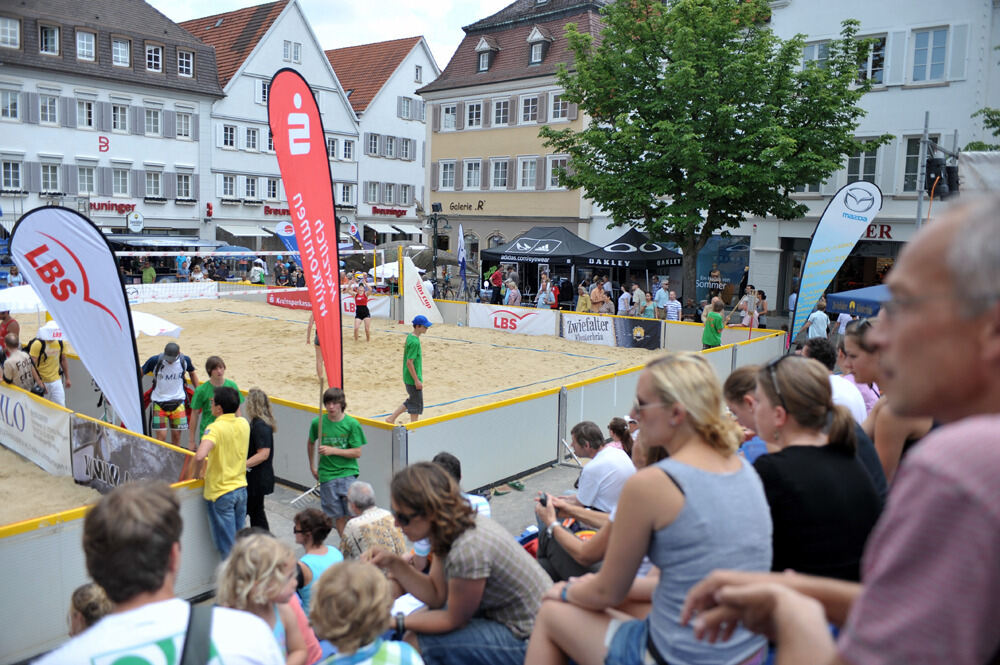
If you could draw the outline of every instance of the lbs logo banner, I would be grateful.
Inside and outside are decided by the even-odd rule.
[[[469,327],[494,329],[505,332],[533,335],[554,335],[558,333],[556,328],[558,312],[550,309],[540,309],[504,306],[477,303],[469,305]]]

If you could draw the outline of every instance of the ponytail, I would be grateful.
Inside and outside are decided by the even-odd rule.
[[[828,441],[830,446],[853,455],[856,451],[857,447],[855,432],[856,423],[849,410],[841,405],[832,405],[830,411],[832,418],[828,435]]]
[[[741,429],[733,419],[728,417],[722,417],[712,421],[695,421],[691,422],[694,430],[702,439],[714,449],[724,454],[731,454],[737,450],[743,439],[743,433]]]

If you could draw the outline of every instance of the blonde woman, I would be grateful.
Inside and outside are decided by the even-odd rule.
[[[564,662],[568,656],[581,665],[608,663],[618,665],[660,662],[688,665],[739,663],[763,656],[767,640],[739,627],[724,644],[706,644],[695,640],[692,630],[678,621],[686,591],[715,568],[736,566],[744,570],[769,571],[771,563],[771,519],[759,477],[745,460],[734,453],[743,437],[738,426],[725,412],[720,385],[706,359],[694,354],[672,354],[651,362],[639,376],[632,415],[638,422],[645,447],[666,449],[669,457],[635,473],[626,483],[620,497],[604,563],[599,572],[568,583],[557,583],[546,593],[532,633],[525,662],[529,665]],[[627,599],[633,603],[652,600],[652,608],[646,620],[608,612]],[[634,579],[644,556],[662,571],[658,577]]]
[[[102,587],[92,582],[83,585],[75,589],[71,597],[71,605],[69,615],[69,636],[74,637],[88,629],[112,611],[113,605]]]
[[[391,627],[390,611],[393,601],[389,582],[374,566],[356,561],[349,561],[329,569],[320,578],[316,585],[310,618],[317,636],[336,646],[337,652],[317,665],[424,665],[421,657],[408,643],[400,641],[384,641],[379,637]]]
[[[289,602],[296,589],[296,565],[293,553],[289,546],[269,535],[255,534],[237,540],[227,559],[221,564],[218,576],[217,605],[245,611],[260,617],[270,626],[280,649],[286,656],[286,665],[304,665],[307,661],[307,648],[305,640]]]
[[[247,464],[247,512],[252,527],[259,527],[270,530],[264,508],[265,496],[274,492],[273,456],[273,435],[277,428],[268,397],[263,391],[257,388],[253,388],[248,392],[245,406],[247,418],[250,422],[250,435]]]
[[[578,286],[578,297],[575,311],[580,312],[585,312],[589,313],[591,310],[591,301],[589,293],[583,284]]]

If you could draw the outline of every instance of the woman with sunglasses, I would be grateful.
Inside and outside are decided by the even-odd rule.
[[[773,571],[791,570],[852,581],[859,581],[861,556],[868,536],[879,516],[882,504],[868,473],[856,458],[855,421],[846,407],[834,405],[827,369],[817,361],[799,356],[782,356],[758,371],[754,413],[757,434],[779,451],[758,458],[754,463],[767,495],[773,524]]]
[[[541,596],[552,581],[539,565],[502,526],[474,511],[451,476],[438,464],[420,461],[395,474],[391,484],[391,505],[397,523],[411,542],[429,537],[433,555],[429,575],[419,572],[400,556],[378,548],[370,549],[363,558],[386,570],[402,588],[427,605],[428,609],[405,616],[398,614],[392,623],[398,632],[407,634],[407,641],[416,646],[426,664],[501,665],[523,663],[527,637],[531,634]]]
[[[896,415],[887,402],[884,391],[880,391],[878,399],[870,411],[863,425],[863,429],[873,441],[884,471],[887,482],[891,483],[903,455],[918,441],[930,431],[933,423],[931,418],[903,417]],[[879,360],[880,352],[867,341],[873,324],[869,319],[864,319],[847,325],[844,337],[845,352],[854,374],[854,379],[857,384],[883,385]]]
[[[707,361],[698,354],[672,354],[651,362],[639,375],[632,415],[638,420],[644,446],[666,450],[670,457],[639,471],[626,482],[619,501],[604,563],[600,572],[553,586],[546,594],[530,641],[526,664],[565,663],[567,657],[580,664],[636,665],[651,662],[691,665],[760,663],[764,655],[765,641],[739,626],[725,643],[708,644],[695,640],[692,630],[678,622],[685,594],[704,574],[717,568],[734,566],[743,570],[769,571],[771,560],[770,515],[760,480],[748,463],[734,453],[743,437],[739,427],[725,412],[719,382]],[[637,602],[644,598],[653,602],[647,619],[632,619],[612,610],[627,600]],[[634,579],[645,554],[660,571],[659,577]]]
[[[308,508],[297,513],[293,518],[295,543],[303,546],[305,553],[297,563],[297,589],[304,612],[309,614],[310,600],[314,584],[328,568],[343,560],[343,554],[336,548],[328,546],[324,542],[333,527],[333,520],[318,508]]]

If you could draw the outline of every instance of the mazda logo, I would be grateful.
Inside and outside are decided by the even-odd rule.
[[[861,187],[855,187],[847,190],[845,197],[844,203],[847,208],[853,212],[862,213],[866,212],[874,206],[875,200],[873,194]]]

